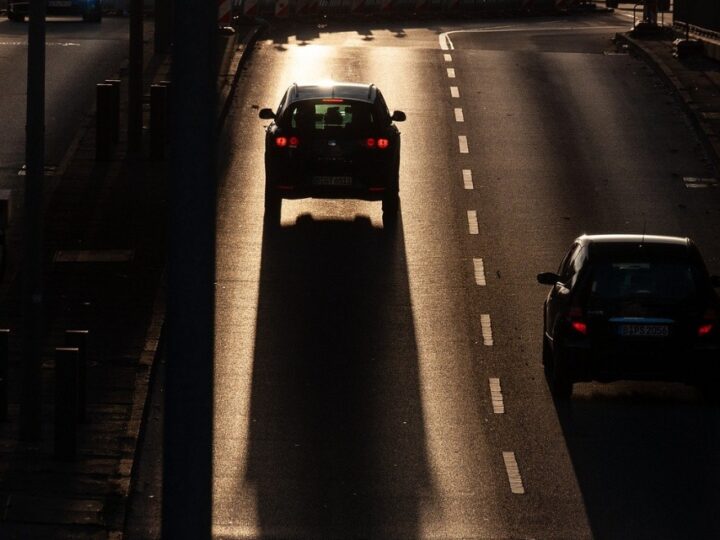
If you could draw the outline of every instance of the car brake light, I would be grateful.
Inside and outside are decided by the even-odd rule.
[[[275,138],[275,143],[277,147],[286,147],[288,143],[288,141],[286,137],[280,136]]]
[[[367,148],[374,148],[376,144],[376,142],[374,138],[368,138],[367,140],[366,138],[365,144]]]
[[[384,138],[381,138],[377,140],[377,144],[378,148],[383,149],[384,149],[388,148],[389,144],[389,140]]]
[[[586,335],[587,335],[587,324],[583,321],[578,320],[574,320],[570,322],[573,329],[581,334]]]
[[[296,136],[291,136],[289,139],[289,147],[292,148],[297,148],[299,144],[299,138]]]
[[[712,330],[713,328],[713,323],[706,323],[700,325],[697,332],[700,337],[708,335]]]
[[[343,103],[344,101],[344,99],[340,98],[326,98],[322,99],[322,102],[327,103]]]

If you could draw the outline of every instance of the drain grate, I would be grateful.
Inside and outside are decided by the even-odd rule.
[[[692,188],[690,189],[699,188],[716,187],[718,184],[718,179],[712,178],[683,177],[683,182],[687,188]]]

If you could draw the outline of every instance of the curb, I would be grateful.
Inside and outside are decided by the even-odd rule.
[[[111,540],[123,540],[128,510],[127,502],[135,486],[137,461],[136,454],[145,436],[147,410],[147,406],[150,395],[150,387],[154,377],[156,362],[163,350],[161,345],[165,316],[166,279],[163,274],[153,306],[152,315],[146,334],[143,350],[138,360],[133,396],[131,417],[127,424],[126,437],[118,470],[116,474],[118,493],[123,502],[120,519],[116,523],[120,523],[124,530],[113,530],[108,533]],[[221,107],[218,118],[219,130],[223,126],[239,77],[240,69],[247,59],[263,27],[255,26],[234,51],[226,79],[220,90]]]
[[[687,88],[681,82],[678,78],[658,55],[642,46],[641,42],[624,33],[616,33],[615,42],[624,42],[646,61],[665,82],[671,86],[679,100],[686,114],[690,120],[711,162],[716,174],[720,174],[720,138],[701,115]]]

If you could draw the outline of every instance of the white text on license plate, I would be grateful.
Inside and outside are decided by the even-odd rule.
[[[313,185],[326,186],[348,186],[352,185],[352,177],[348,176],[313,176]]]
[[[631,337],[638,336],[642,337],[646,336],[651,337],[665,337],[669,335],[669,327],[666,325],[653,325],[632,324],[628,325],[621,325],[619,329],[620,336]]]

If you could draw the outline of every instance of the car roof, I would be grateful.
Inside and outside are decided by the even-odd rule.
[[[584,244],[642,244],[684,246],[689,247],[693,242],[686,237],[638,234],[600,234],[598,235],[583,235],[578,238],[577,241]]]
[[[339,98],[373,103],[377,95],[377,87],[373,84],[350,83],[346,82],[329,81],[312,84],[300,84],[294,83],[288,90],[288,103],[304,100],[328,98]]]

